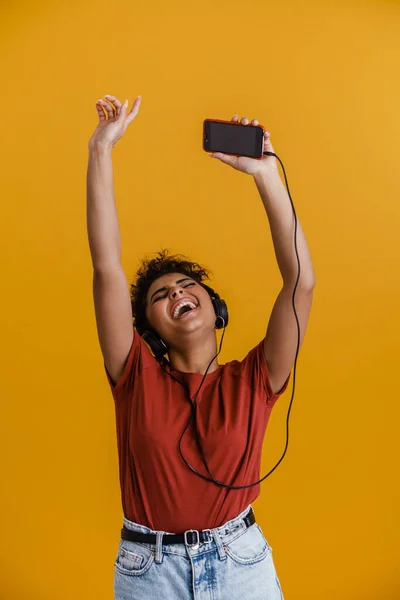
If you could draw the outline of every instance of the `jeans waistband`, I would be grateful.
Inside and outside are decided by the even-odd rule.
[[[172,536],[176,541],[172,542],[172,540],[168,543],[183,543],[195,546],[206,541],[210,541],[213,537],[211,531],[215,531],[221,539],[230,536],[240,528],[246,528],[252,524],[255,520],[253,507],[250,505],[236,517],[227,521],[222,525],[213,529],[206,529],[199,531],[190,529],[181,534],[175,534],[165,531],[152,529],[128,519],[124,515],[123,523],[129,539],[129,531],[141,534],[146,534],[150,537],[140,540],[147,544],[155,544],[156,539],[162,532],[164,543],[167,543],[168,536]],[[122,529],[121,534],[125,532]]]

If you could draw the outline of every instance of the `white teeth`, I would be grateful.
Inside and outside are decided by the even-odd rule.
[[[174,319],[178,317],[180,311],[183,306],[189,306],[193,309],[196,308],[196,304],[193,302],[189,300],[182,300],[182,301],[178,303],[178,304],[175,308],[172,316],[173,316]]]

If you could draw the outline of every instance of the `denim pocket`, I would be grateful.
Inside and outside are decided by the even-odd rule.
[[[141,575],[148,571],[154,562],[154,554],[152,550],[146,546],[139,543],[127,540],[120,540],[117,556],[115,563],[115,568],[121,573],[125,575],[136,576]]]
[[[254,523],[241,534],[230,542],[224,544],[227,555],[231,557],[233,561],[242,564],[253,564],[262,560],[273,551],[269,545],[257,523]]]

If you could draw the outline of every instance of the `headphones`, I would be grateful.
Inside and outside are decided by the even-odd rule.
[[[228,311],[226,303],[212,288],[203,283],[197,282],[203,287],[204,287],[210,296],[216,317],[215,326],[216,329],[220,329],[227,326],[228,322]],[[156,359],[162,358],[168,351],[168,346],[154,330],[147,328],[142,333],[137,329],[142,338],[150,347]]]

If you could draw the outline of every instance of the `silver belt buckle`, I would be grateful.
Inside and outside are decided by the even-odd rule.
[[[184,538],[186,545],[194,549],[195,550],[199,548],[200,544],[199,532],[196,530],[194,530],[190,529],[192,530],[186,530],[184,533]],[[193,532],[197,533],[197,540],[195,543],[191,544],[189,544],[187,539],[187,535],[189,532]]]
[[[205,532],[209,532],[209,535],[210,539],[202,543],[208,543],[212,541],[213,540],[212,531],[211,529],[205,529],[204,528],[203,533]]]

